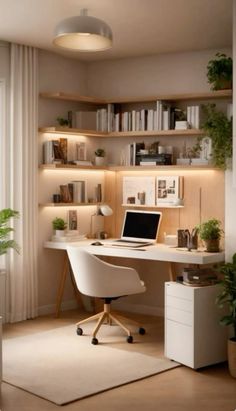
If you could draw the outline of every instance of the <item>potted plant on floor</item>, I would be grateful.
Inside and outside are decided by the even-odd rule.
[[[220,250],[220,240],[223,234],[223,231],[220,226],[221,226],[221,222],[218,220],[213,218],[206,221],[198,225],[197,228],[199,236],[204,242],[206,246],[206,251],[209,252],[219,252]]]
[[[232,262],[227,263],[221,266],[220,271],[223,277],[220,283],[222,288],[220,293],[217,298],[217,302],[220,307],[226,306],[228,310],[227,315],[223,316],[220,322],[222,325],[229,326],[233,327],[233,333],[232,337],[228,339],[228,361],[230,374],[236,379],[236,252],[232,258]]]
[[[65,235],[65,231],[67,227],[67,224],[64,219],[57,217],[52,221],[53,229],[55,230],[55,234],[57,237],[61,237]]]
[[[207,75],[208,81],[211,85],[212,90],[229,89],[233,88],[232,87],[232,65],[233,67],[232,59],[231,57],[227,57],[224,53],[216,53],[216,57],[208,62],[207,69]]]
[[[10,249],[11,248],[18,252],[19,252],[19,247],[15,240],[9,238],[11,232],[15,230],[9,225],[11,217],[12,218],[18,218],[19,216],[19,212],[9,208],[0,210],[0,256],[6,254],[9,248]]]
[[[106,153],[104,149],[100,148],[96,149],[96,150],[94,154],[95,154],[95,165],[98,166],[103,166],[105,162],[105,157]]]

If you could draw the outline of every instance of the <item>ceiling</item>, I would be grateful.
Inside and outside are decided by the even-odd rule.
[[[0,40],[29,45],[52,51],[85,61],[91,61],[149,55],[163,53],[189,51],[208,49],[218,49],[232,46],[232,0],[0,0]],[[109,24],[113,32],[114,41],[112,50],[94,53],[62,52],[52,45],[53,33],[54,28],[58,22],[67,17],[79,15],[82,8],[87,8],[89,15],[102,19]]]

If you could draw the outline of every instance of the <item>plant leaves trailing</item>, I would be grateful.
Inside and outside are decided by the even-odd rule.
[[[213,165],[220,168],[225,169],[227,168],[228,159],[232,159],[232,118],[229,120],[223,112],[216,110],[216,104],[207,104],[202,106],[203,113],[206,115],[206,118],[202,125],[202,127],[208,137],[209,136],[212,140],[212,161]]]
[[[14,240],[10,239],[9,240],[10,233],[14,231],[14,229],[9,226],[9,220],[12,218],[19,217],[19,212],[8,208],[6,209],[2,209],[0,212],[0,255],[6,254],[9,248],[13,249],[19,253],[19,246]]]

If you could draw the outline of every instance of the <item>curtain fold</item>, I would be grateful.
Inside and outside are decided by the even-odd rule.
[[[37,192],[37,183],[38,161],[37,150],[38,126],[37,122],[38,114],[38,53],[36,48],[21,45],[11,44],[10,65],[10,99],[9,152],[8,165],[9,169],[8,194],[8,206],[20,212],[20,218],[11,222],[15,230],[14,237],[21,249],[19,256],[16,252],[9,253],[7,270],[8,274],[7,286],[8,290],[7,311],[7,321],[13,322],[20,321],[37,316],[38,299],[37,284],[37,227],[38,223]]]

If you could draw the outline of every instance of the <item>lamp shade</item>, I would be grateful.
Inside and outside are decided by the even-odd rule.
[[[105,205],[100,205],[99,208],[100,213],[104,216],[111,216],[113,214],[113,210],[108,205],[104,204]]]
[[[53,44],[61,48],[84,52],[101,51],[111,48],[112,44],[112,32],[109,26],[105,22],[101,20],[87,15],[87,10],[83,9],[80,16],[77,16],[65,19],[58,24],[55,29]]]

